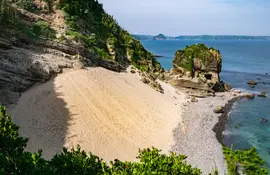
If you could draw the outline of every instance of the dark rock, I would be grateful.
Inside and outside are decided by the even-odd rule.
[[[224,87],[225,91],[229,91],[232,90],[232,86],[227,83],[224,83]]]
[[[103,67],[110,70],[118,72],[122,71],[124,68],[119,64],[111,60],[100,60],[99,62],[99,66]]]
[[[137,72],[134,70],[130,70],[131,73],[134,74]]]
[[[216,108],[215,106],[214,113],[225,113],[225,108],[221,106],[217,106]]]
[[[269,121],[267,119],[261,118],[259,119],[261,123],[267,123]]]
[[[225,92],[225,87],[223,82],[217,82],[213,84],[211,83],[208,84],[211,89],[215,92]]]
[[[266,92],[261,92],[261,93],[257,95],[259,97],[266,98]]]
[[[247,82],[247,84],[252,85],[257,85],[257,82],[253,80],[251,80]]]

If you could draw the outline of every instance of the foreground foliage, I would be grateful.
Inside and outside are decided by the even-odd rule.
[[[42,174],[59,175],[76,174],[80,175],[87,174],[141,174],[168,174],[197,175],[202,174],[200,170],[191,166],[185,162],[186,156],[176,154],[172,153],[168,156],[159,152],[161,151],[155,148],[140,150],[138,156],[139,162],[124,162],[117,160],[112,161],[109,166],[101,159],[97,156],[90,153],[88,154],[81,150],[79,146],[77,148],[70,151],[63,149],[63,152],[54,156],[51,160],[45,160],[42,156],[42,152],[35,153],[31,153],[24,151],[28,139],[20,137],[18,131],[19,127],[14,124],[9,116],[8,116],[4,107],[0,107],[0,174],[15,174],[20,175],[24,174],[31,175]]]
[[[242,170],[243,174],[252,175],[266,175],[269,173],[268,172],[264,166],[265,162],[264,161],[258,154],[255,148],[253,148],[246,150],[233,150],[229,148],[224,146],[223,149],[223,150],[228,167],[228,171],[229,175],[237,175],[239,170]]]

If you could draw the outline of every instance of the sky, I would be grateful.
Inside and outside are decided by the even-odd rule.
[[[120,25],[131,33],[136,34],[145,34],[156,35],[160,33],[164,34],[168,36],[189,35],[239,35],[270,36],[270,0],[99,0],[99,2],[103,4],[105,11],[114,16]]]

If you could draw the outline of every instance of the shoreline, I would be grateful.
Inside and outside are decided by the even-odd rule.
[[[218,124],[217,122],[215,126],[214,125],[213,131],[216,133],[216,137],[217,139],[221,145],[224,145],[223,137],[223,133],[225,130],[228,120],[229,116],[229,112],[231,112],[232,108],[235,103],[235,102],[239,101],[244,98],[248,98],[244,95],[242,96],[236,97],[228,101],[226,105],[224,106],[225,112],[219,116]]]
[[[187,161],[203,171],[203,174],[213,173],[216,168],[219,172],[219,174],[227,174],[227,166],[222,150],[222,133],[225,128],[228,115],[233,104],[238,100],[245,97],[247,94],[243,92],[239,94],[233,92],[223,92],[219,93],[214,97],[209,97],[198,99],[198,103],[186,102],[182,117],[183,121],[174,129],[174,144],[170,150],[178,154],[182,154],[187,156]],[[213,112],[213,111],[216,106],[225,106],[225,113],[221,114],[217,114]]]

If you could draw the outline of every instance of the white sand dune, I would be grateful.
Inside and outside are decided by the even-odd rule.
[[[181,120],[182,105],[185,101],[185,94],[180,92],[175,92],[175,89],[166,84],[162,83],[165,94],[158,93],[151,88],[140,81],[138,75],[127,73],[115,73],[102,68],[91,68],[86,70],[71,71],[60,75],[48,82],[43,84],[37,85],[23,93],[17,105],[12,111],[12,116],[15,122],[21,127],[20,131],[22,135],[30,138],[27,148],[30,151],[37,151],[40,147],[43,151],[45,158],[49,158],[56,153],[60,152],[63,146],[70,148],[75,147],[78,143],[85,150],[93,153],[107,160],[112,160],[116,158],[122,160],[136,160],[136,156],[139,148],[145,148],[153,146],[168,152],[173,142],[173,130]]]

